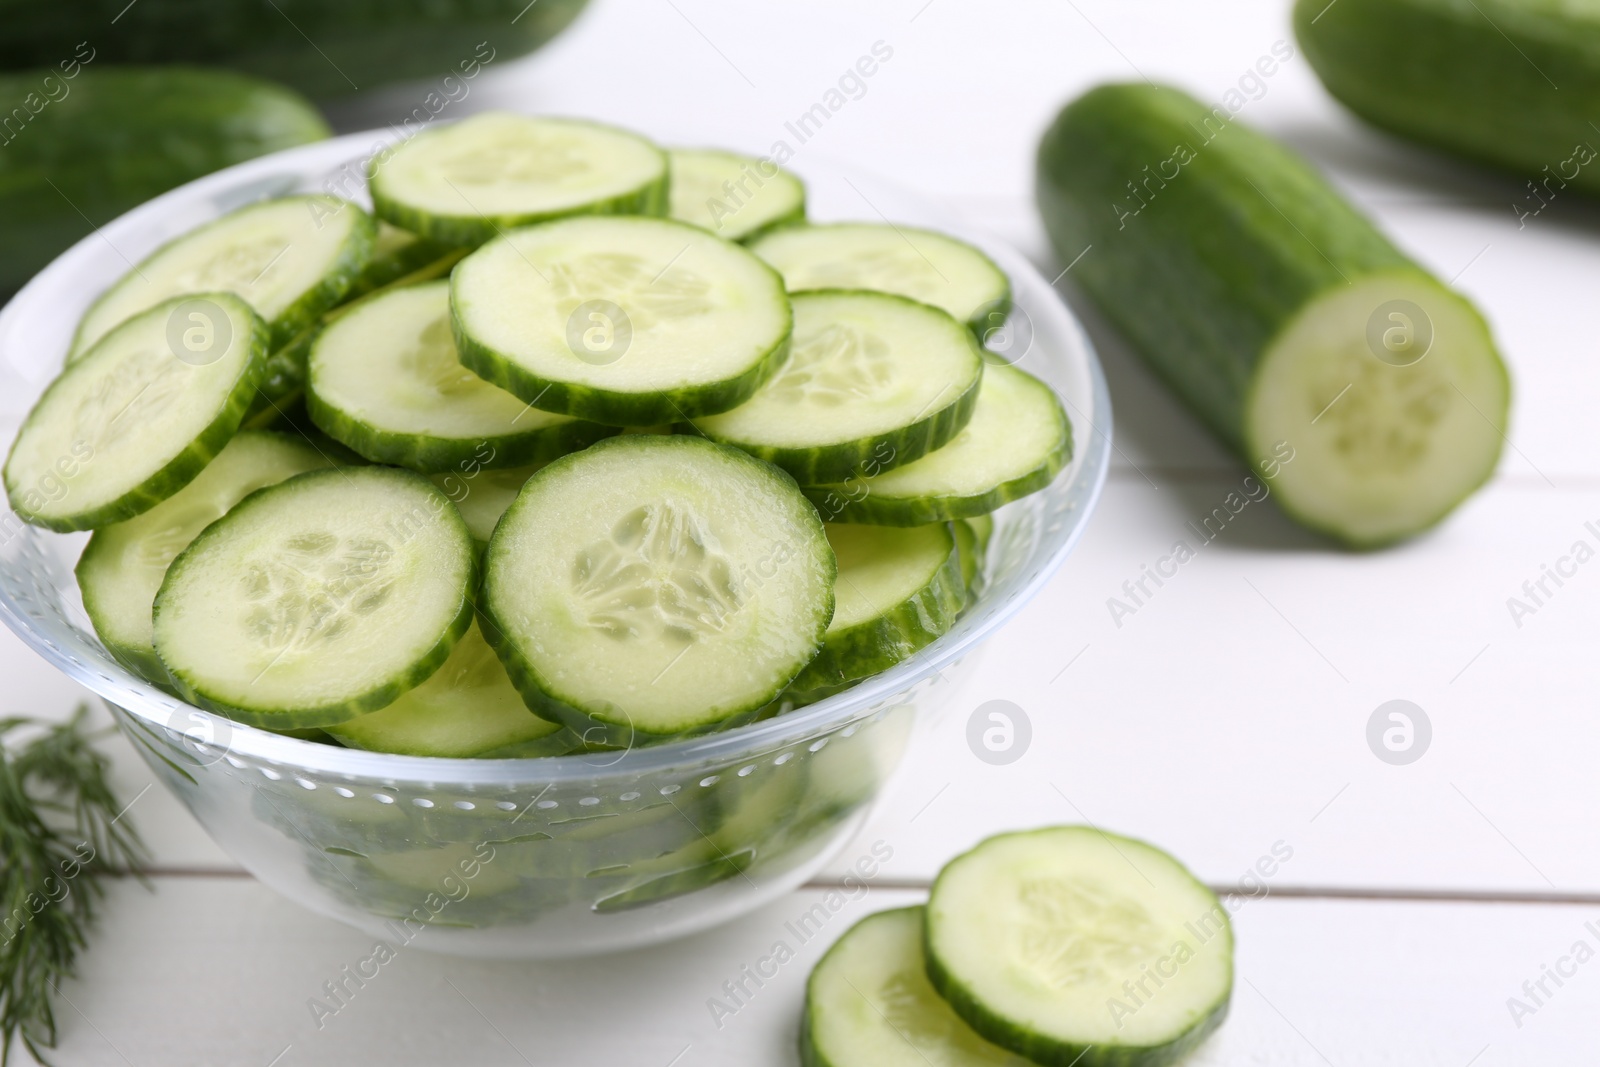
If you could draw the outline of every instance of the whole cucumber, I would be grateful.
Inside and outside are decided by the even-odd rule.
[[[145,68],[80,65],[0,75],[0,103],[12,106],[0,115],[0,293],[15,288],[92,228],[171,188],[237,162],[327,137],[329,129],[314,106],[293,91],[232,72],[176,67]]]
[[[1061,262],[1078,261],[1072,275],[1151,367],[1221,441],[1266,480],[1289,515],[1354,547],[1372,547],[1407,537],[1439,521],[1492,473],[1499,456],[1509,403],[1509,380],[1486,325],[1476,310],[1394,246],[1299,156],[1178,90],[1140,83],[1098,87],[1066,107],[1043,137],[1038,156],[1037,199]],[[1241,508],[1225,503],[1199,524],[1217,534]]]

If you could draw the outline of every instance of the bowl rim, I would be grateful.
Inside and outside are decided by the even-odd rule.
[[[1029,316],[1047,316],[1069,341],[1068,362],[1079,362],[1087,380],[1093,418],[1074,410],[1074,457],[1062,473],[1080,498],[1065,534],[1047,558],[1001,605],[953,642],[942,636],[919,654],[832,697],[782,715],[730,729],[621,751],[504,759],[411,756],[337,747],[261,730],[191,705],[132,675],[108,658],[97,664],[127,676],[121,684],[105,670],[94,670],[36,629],[8,591],[0,587],[0,620],[49,664],[139,720],[222,754],[354,779],[492,784],[523,780],[557,783],[624,776],[641,777],[668,767],[725,761],[794,743],[869,715],[880,701],[941,674],[1014,617],[1051,579],[1080,539],[1097,504],[1109,470],[1113,419],[1109,388],[1091,338],[1057,291],[1024,256],[992,235],[940,221],[943,230],[982,247],[1012,279],[1013,297],[1022,288],[1049,298],[1028,304]],[[82,238],[31,279],[0,310],[0,341],[6,337],[14,320],[60,277],[74,274],[118,234],[133,231],[179,209],[208,203],[220,215],[227,193],[263,184],[275,174],[300,184],[312,173],[332,174],[398,140],[395,129],[357,132],[249,160],[184,184],[134,208]],[[864,177],[914,202],[929,203],[914,192],[859,167],[818,156],[807,157],[810,164]],[[949,215],[948,210],[928,204],[934,216]],[[351,155],[359,145],[369,149],[363,156]]]

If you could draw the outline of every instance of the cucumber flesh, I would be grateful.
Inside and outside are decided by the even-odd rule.
[[[809,488],[805,491],[828,521],[914,526],[985,514],[1010,501],[1047,487],[1072,456],[1071,428],[1058,397],[1050,387],[1025,372],[1006,365],[989,365],[984,371],[972,420],[950,443],[916,461],[852,484]]]
[[[491,757],[504,753],[520,756],[553,755],[569,751],[576,740],[557,724],[536,716],[528,709],[475,624],[470,627],[435,674],[384,708],[328,727],[328,732],[341,743],[354,748],[407,755],[455,758]]]
[[[4,481],[13,510],[27,522],[60,531],[89,529],[129,519],[155,506],[190,482],[236,432],[257,389],[267,349],[267,326],[242,300],[222,292],[175,298],[147,310],[112,330],[50,385],[24,421],[5,464]]]
[[[801,1029],[801,1061],[804,1067],[963,1067],[1029,1067],[1029,1062],[984,1040],[957,1015],[928,982],[922,945],[925,908],[919,906],[879,912],[859,921],[838,940],[816,966],[807,982],[804,1020]]]
[[[616,430],[538,410],[480,378],[460,364],[451,334],[448,281],[438,281],[377,294],[324,329],[314,343],[308,363],[307,411],[317,427],[371,461],[408,467],[426,473],[456,470],[466,462],[485,467],[514,467],[547,460],[585,446]]]
[[[457,265],[452,276],[451,304],[461,361],[479,375],[540,409],[619,426],[655,426],[728,410],[745,401],[786,357],[792,320],[789,302],[777,274],[748,251],[681,222],[636,218],[575,218],[517,230],[477,250]]]
[[[192,481],[170,497],[136,518],[98,529],[90,539],[75,569],[87,614],[104,644],[117,660],[146,679],[165,684],[168,677],[155,652],[152,633],[152,604],[171,561],[206,527],[255,490],[302,472],[334,465],[331,460],[306,441],[290,435],[264,431],[240,431]]]
[[[1215,896],[1170,856],[1148,845],[1084,825],[997,835],[949,863],[938,876],[927,904],[925,944],[930,981],[958,1015],[989,1041],[1042,1064],[1151,1067],[1172,1063],[1194,1049],[1225,1018],[1233,982],[1233,936],[1227,913]]]
[[[486,547],[500,518],[532,475],[545,465],[541,463],[524,467],[500,469],[482,469],[469,465],[464,469],[432,474],[430,478],[456,506],[476,542]]]
[[[834,557],[815,512],[783,473],[736,450],[691,436],[628,435],[612,438],[553,462],[531,478],[497,526],[485,557],[482,628],[527,702],[542,715],[563,721],[587,741],[625,744],[727,726],[759,711],[781,692],[817,651],[833,613]]]
[[[244,300],[269,324],[273,348],[285,344],[345,296],[372,253],[374,220],[353,203],[330,196],[299,196],[266,201],[244,207],[166,243],[139,263],[92,304],[79,324],[67,357],[71,363],[121,321],[175,296],[206,292],[230,292]]]
[[[818,291],[793,297],[794,329],[788,361],[747,401],[732,411],[695,420],[694,428],[710,438],[739,447],[788,471],[802,484],[820,484],[884,471],[906,464],[948,443],[971,419],[985,362],[970,332],[942,311],[904,298],[866,291]]]
[[[669,217],[701,227],[729,241],[745,241],[775,229],[805,221],[805,187],[798,178],[769,161],[718,150],[675,149],[668,152],[670,175]]]
[[[428,130],[375,159],[370,166],[370,190],[378,217],[427,239],[454,245],[478,246],[512,228],[575,214],[662,214],[666,209],[667,165],[665,153],[637,134],[593,123],[488,111],[456,123]]]
[[[422,476],[393,468],[370,466],[308,472],[255,492],[206,529],[173,562],[154,601],[154,636],[157,652],[187,699],[250,724],[277,728],[327,726],[385,706],[435,672],[470,623],[477,557],[468,530],[448,500]]]
[[[977,248],[946,235],[910,227],[885,224],[847,223],[787,228],[754,241],[751,248],[781,273],[790,292],[824,289],[870,289],[896,294],[941,308],[980,335],[1004,322],[1010,307],[1010,285],[1006,274]]]

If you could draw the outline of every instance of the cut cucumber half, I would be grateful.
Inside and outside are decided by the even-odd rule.
[[[248,409],[263,371],[267,347],[267,325],[241,300],[223,292],[174,299],[149,309],[112,330],[49,385],[26,418],[14,442],[4,468],[5,487],[13,510],[26,522],[59,531],[89,529],[125,520],[145,512],[189,483],[233,436]]]
[[[542,463],[525,467],[502,469],[478,469],[471,467],[429,475],[431,479],[456,506],[476,542],[486,546],[500,518],[532,475],[544,467]]]
[[[836,562],[816,513],[785,474],[737,450],[691,436],[631,435],[611,438],[550,464],[530,479],[495,530],[486,555],[481,610],[488,620],[482,629],[530,706],[592,742],[624,745],[731,725],[767,706],[817,652],[832,615]]]
[[[299,196],[265,201],[244,207],[172,240],[149,255],[94,301],[80,322],[66,358],[72,363],[112,328],[136,314],[176,296],[207,292],[230,292],[247,302],[270,326],[272,347],[284,345],[345,296],[371,256],[375,223],[368,214],[352,203],[331,196]]]
[[[448,500],[423,476],[394,468],[370,466],[308,472],[255,492],[206,529],[173,562],[154,602],[154,641],[159,656],[188,700],[247,723],[273,728],[327,726],[385,706],[433,674],[470,624],[477,555],[465,525]]]
[[[691,226],[670,220],[638,218],[579,218],[518,230],[479,249],[456,266],[452,276],[451,304],[461,361],[478,374],[540,409],[618,426],[651,426],[729,410],[746,401],[786,357],[793,316],[780,278],[752,253]]]
[[[475,624],[462,636],[437,672],[384,708],[328,727],[328,732],[341,743],[352,748],[407,755],[451,758],[556,755],[572,750],[577,740],[559,725],[539,717],[529,710]]]
[[[909,528],[829,524],[824,528],[837,560],[834,616],[817,655],[794,680],[793,689],[802,692],[856,681],[894,666],[947,632],[965,603],[965,587],[955,541],[947,523]]]
[[[105,646],[119,662],[144,678],[166,685],[168,676],[155,653],[152,632],[152,604],[171,561],[206,527],[255,490],[302,472],[334,465],[332,460],[302,439],[290,435],[264,431],[240,431],[198,475],[178,492],[135,518],[96,530],[83,551],[75,570],[87,614]]]
[[[813,485],[876,474],[906,464],[948,443],[971,419],[985,362],[970,332],[941,310],[902,297],[866,291],[818,291],[793,297],[794,326],[789,358],[747,402],[730,411],[696,420],[693,428],[714,440],[739,447],[788,471],[802,484]]]
[[[1028,1067],[1029,1062],[984,1040],[957,1015],[928,982],[923,950],[924,907],[918,906],[879,912],[856,923],[824,954],[807,981],[804,1018],[799,1035],[802,1067]]]
[[[1092,1067],[1152,1067],[1176,1062],[1195,1048],[1226,1017],[1233,981],[1233,936],[1228,916],[1217,897],[1172,857],[1144,843],[1081,825],[996,835],[948,863],[935,881],[927,907],[925,948],[930,981],[960,1017],[989,1041],[1043,1065]]]
[[[458,470],[465,462],[484,467],[517,467],[552,459],[614,433],[616,429],[538,410],[471,372],[460,363],[451,334],[448,280],[378,293],[325,328],[314,342],[308,364],[307,411],[318,428],[369,460],[431,473]]]
[[[869,289],[901,295],[943,309],[980,336],[1005,322],[1011,303],[1009,278],[985,254],[965,242],[931,231],[890,224],[842,223],[786,228],[751,242],[752,250],[780,271],[790,292],[818,289]]]
[[[972,420],[949,444],[909,464],[849,485],[821,486],[804,490],[828,521],[914,526],[989,513],[1006,503],[1047,487],[1072,458],[1071,428],[1059,399],[1050,387],[1027,373],[1006,365],[989,365],[984,371]]]
[[[805,188],[800,179],[770,161],[719,150],[701,149],[676,149],[668,151],[670,176],[669,217],[704,228],[729,241],[744,241],[781,227],[805,222]]]
[[[666,208],[668,177],[666,154],[646,139],[626,131],[585,121],[489,112],[424,132],[375,158],[369,169],[371,193],[378,217],[421,237],[452,245],[477,246],[515,227],[576,214],[663,214]]]

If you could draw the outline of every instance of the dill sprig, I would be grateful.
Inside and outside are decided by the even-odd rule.
[[[89,708],[81,705],[68,722],[47,724],[23,717],[0,718],[0,1067],[4,1067],[16,1038],[43,1063],[42,1049],[55,1047],[58,1031],[51,1001],[62,981],[71,976],[104,892],[99,875],[137,870],[146,854],[135,829],[120,820],[122,812],[108,782],[109,759],[94,748],[85,726]],[[15,746],[8,743],[13,730],[40,727],[40,733]]]

